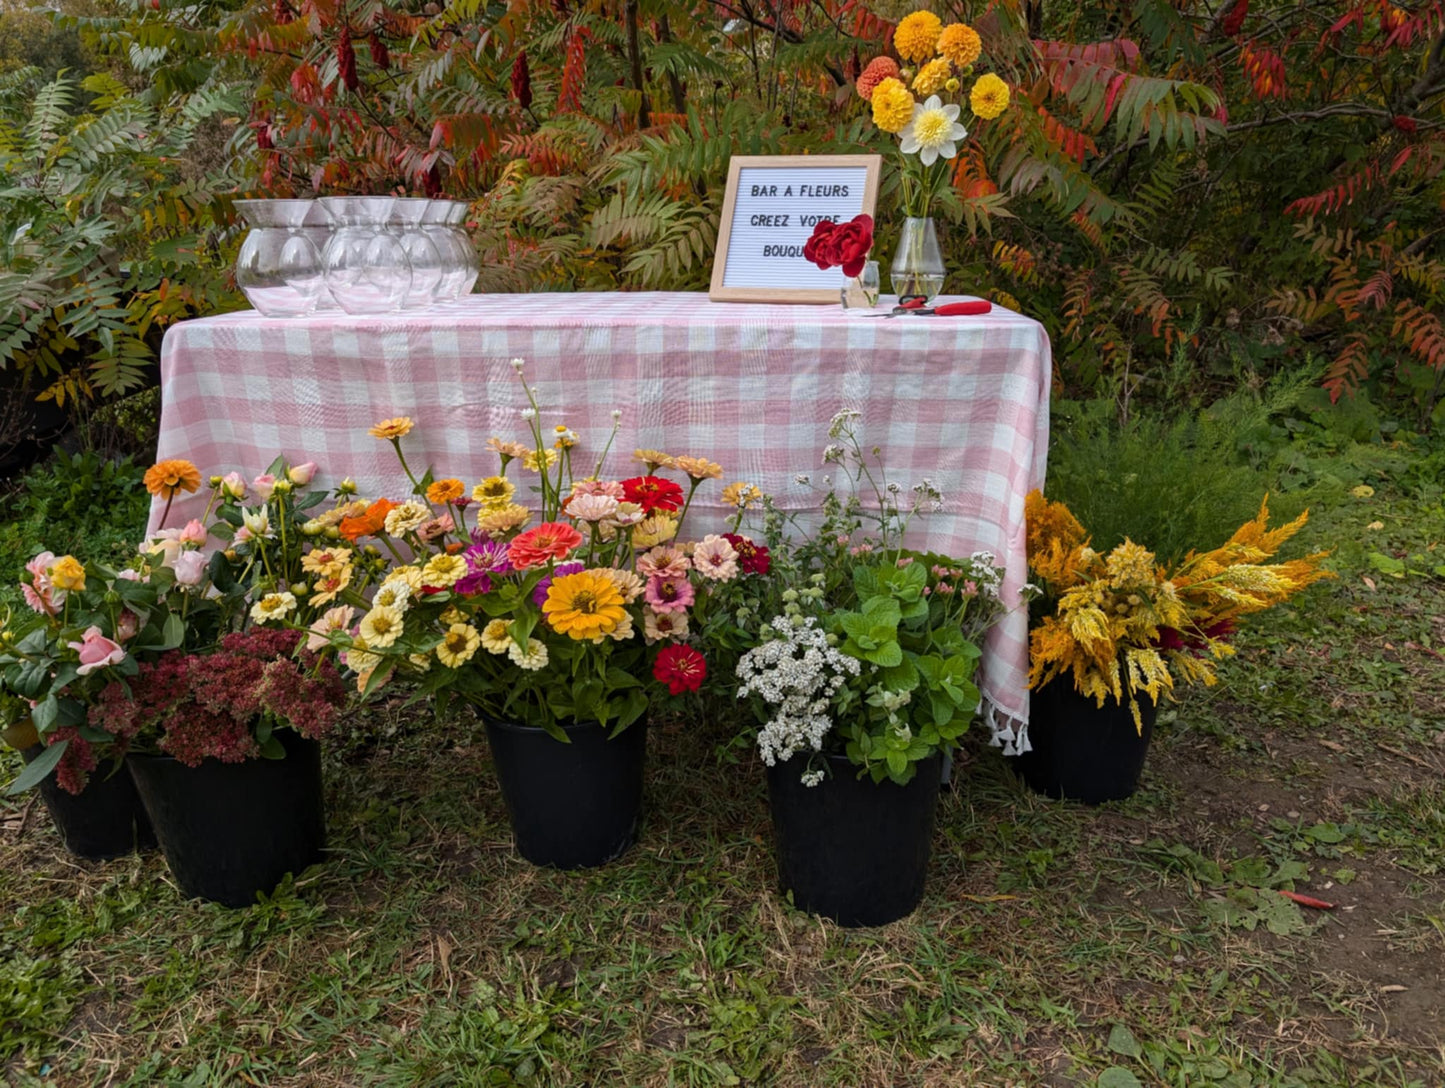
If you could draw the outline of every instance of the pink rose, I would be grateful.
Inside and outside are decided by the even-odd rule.
[[[207,540],[208,535],[207,531],[199,520],[191,519],[181,531],[178,538],[182,544],[193,544],[199,546],[204,546]]]
[[[221,488],[222,496],[239,501],[245,499],[247,491],[246,483],[238,472],[233,471],[222,477]]]
[[[288,470],[288,478],[293,485],[303,487],[310,483],[317,469],[316,463],[308,462],[301,465],[295,466]]]
[[[139,618],[137,614],[127,609],[123,609],[118,617],[116,631],[118,639],[122,641],[127,641],[135,636],[139,628]]]
[[[50,615],[55,615],[64,599],[64,594],[53,593],[52,584],[47,572],[56,557],[51,551],[44,551],[27,563],[25,568],[32,578],[32,584],[21,583],[21,591],[27,605],[35,612]]]
[[[192,586],[199,584],[207,564],[207,558],[202,551],[184,551],[176,559],[174,566],[177,585]]]
[[[255,478],[252,482],[252,487],[263,502],[269,501],[277,481],[273,474],[267,473]]]
[[[148,580],[142,576],[140,572],[129,568],[118,571],[117,578],[121,580],[125,580],[135,582],[142,582]]]
[[[99,627],[91,626],[84,632],[81,642],[72,642],[68,644],[71,649],[78,651],[80,659],[80,665],[77,671],[79,675],[86,675],[97,669],[120,663],[126,656],[125,652],[119,644],[103,636]]]

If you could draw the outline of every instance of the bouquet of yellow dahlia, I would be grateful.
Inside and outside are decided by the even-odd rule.
[[[987,121],[1000,116],[1010,103],[1010,91],[1003,79],[991,72],[973,77],[983,49],[978,33],[964,23],[943,24],[937,15],[922,9],[905,16],[894,30],[892,43],[898,59],[885,55],[872,59],[856,81],[857,94],[871,105],[873,123],[881,130],[898,138],[902,162],[901,183],[904,214],[911,218],[928,218],[934,197],[948,181],[951,165],[968,133],[960,117],[965,99],[974,117]]]
[[[566,723],[596,722],[616,733],[641,718],[651,699],[646,673],[673,695],[698,690],[707,670],[703,656],[689,641],[689,610],[716,584],[737,577],[749,553],[730,536],[712,535],[684,546],[678,537],[693,496],[704,480],[720,477],[722,467],[702,458],[638,450],[639,474],[618,480],[601,475],[621,416],[598,459],[587,468],[576,464],[579,436],[565,425],[543,431],[533,389],[522,379],[529,406],[521,412],[531,431],[529,443],[490,439],[499,469],[469,488],[460,478],[417,477],[407,462],[402,441],[414,426],[406,417],[382,422],[371,433],[392,444],[414,491],[406,501],[377,500],[338,525],[340,535],[388,558],[375,588],[348,585],[312,627],[313,644],[330,646],[356,676],[359,689],[370,694],[398,675],[415,681],[417,697],[463,698],[493,718],[541,728],[564,741]],[[529,490],[536,498],[535,508],[523,500]],[[525,364],[512,361],[520,378]]]
[[[1127,692],[1137,726],[1141,719],[1136,697],[1142,692],[1155,701],[1176,682],[1215,684],[1216,662],[1235,652],[1228,641],[1242,616],[1272,607],[1314,582],[1333,575],[1319,568],[1324,552],[1281,563],[1266,562],[1306,524],[1308,511],[1278,529],[1269,530],[1267,498],[1256,517],[1242,526],[1223,546],[1203,553],[1189,553],[1172,571],[1156,564],[1153,553],[1127,539],[1106,555],[1092,549],[1086,531],[1063,503],[1050,503],[1036,490],[1027,498],[1028,568],[1041,590],[1046,613],[1032,628],[1030,687],[1037,688],[1067,673],[1080,693],[1094,698],[1101,708],[1109,697],[1123,704]]]

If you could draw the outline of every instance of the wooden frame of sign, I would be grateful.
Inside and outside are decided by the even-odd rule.
[[[731,157],[714,258],[709,296],[714,302],[837,303],[844,276],[839,268],[823,272],[802,256],[802,249],[819,217],[844,221],[856,215],[874,213],[881,169],[881,155],[739,156]]]

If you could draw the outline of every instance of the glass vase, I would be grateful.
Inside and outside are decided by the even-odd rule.
[[[890,273],[891,288],[901,302],[910,298],[920,298],[930,304],[942,290],[946,274],[933,219],[911,217],[905,219]]]
[[[862,271],[858,276],[848,278],[840,289],[840,301],[843,309],[871,309],[877,305],[880,292],[879,262],[870,260],[866,262]]]
[[[236,283],[253,307],[266,317],[295,317],[308,315],[316,309],[318,298],[324,287],[322,257],[302,229],[307,215],[313,206],[311,201],[298,199],[236,200],[236,210],[252,228],[241,246],[236,263]]]

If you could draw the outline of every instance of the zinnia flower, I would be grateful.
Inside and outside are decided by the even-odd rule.
[[[613,581],[605,572],[586,570],[554,578],[542,609],[553,628],[575,640],[591,639],[611,633],[622,621],[626,615],[621,594]]]
[[[605,495],[621,501],[626,497],[622,484],[617,481],[605,481],[594,479],[584,479],[573,483],[571,496],[575,497],[581,495]]]
[[[757,544],[749,538],[736,534],[726,533],[722,536],[731,544],[738,555],[740,568],[744,574],[768,574],[771,566],[770,550],[765,546]]]
[[[503,440],[498,437],[491,437],[487,443],[488,448],[499,454],[504,466],[513,459],[520,459],[526,456],[528,448],[520,442]]]
[[[504,532],[519,528],[530,519],[531,513],[526,507],[516,504],[509,504],[497,510],[489,512],[479,511],[476,529],[489,533]]]
[[[472,625],[464,623],[457,623],[451,625],[436,648],[436,656],[443,665],[453,669],[464,664],[472,658],[481,644],[480,635]]]
[[[471,497],[489,511],[501,510],[511,504],[515,491],[515,485],[503,476],[491,476],[480,481],[472,490]]]
[[[532,592],[532,602],[540,608],[544,605],[553,580],[561,576],[576,573],[586,569],[586,564],[577,560],[557,565],[548,576],[542,578]]]
[[[879,83],[885,79],[898,77],[900,70],[896,61],[886,55],[872,59],[858,77],[855,86],[858,96],[866,101],[870,100]]]
[[[559,424],[554,429],[555,440],[554,449],[569,449],[575,446],[579,440],[577,433],[569,428],[564,424]]]
[[[301,557],[301,566],[303,571],[320,574],[333,573],[352,562],[352,550],[344,547],[329,547],[327,548],[315,548]]]
[[[386,607],[405,612],[412,602],[412,589],[404,579],[385,583],[377,590],[373,597],[372,602],[373,607]]]
[[[556,450],[551,448],[541,451],[542,455],[540,458],[537,450],[528,450],[522,460],[524,468],[529,471],[540,472],[540,466],[545,459],[545,465],[549,469],[555,466],[559,456]]]
[[[652,475],[622,480],[626,500],[640,505],[646,513],[651,514],[658,510],[675,511],[681,507],[685,497],[681,487],[672,481]]]
[[[371,649],[381,649],[392,645],[404,631],[404,617],[401,610],[383,605],[373,607],[361,620],[359,634]]]
[[[118,664],[126,657],[125,651],[119,644],[102,635],[101,630],[98,626],[89,626],[82,635],[81,641],[68,643],[70,649],[78,651],[80,664],[76,671],[79,675],[84,676],[97,669]]]
[[[672,695],[698,691],[706,675],[706,663],[702,654],[692,647],[674,643],[663,649],[654,664],[653,675],[660,682],[666,684]]]
[[[452,503],[465,494],[465,486],[461,480],[453,478],[449,478],[435,481],[427,488],[426,497],[431,503],[443,505]]]
[[[429,543],[454,530],[456,524],[450,513],[446,513],[423,522],[415,531],[418,538],[425,543]]]
[[[637,571],[645,577],[683,577],[693,565],[682,548],[657,546],[638,558],[636,563]]]
[[[738,481],[726,486],[722,493],[722,501],[727,505],[740,509],[746,509],[753,504],[763,499],[764,495],[759,488],[749,483]]]
[[[602,568],[612,579],[622,596],[625,603],[632,604],[643,591],[646,581],[635,572],[618,568]]]
[[[876,127],[893,135],[901,132],[913,115],[915,101],[911,93],[897,78],[889,77],[879,83],[872,96],[872,117]]]
[[[905,154],[917,153],[923,166],[930,166],[941,157],[946,160],[957,156],[957,141],[966,137],[968,131],[956,121],[961,109],[957,104],[943,105],[938,96],[934,95],[921,105],[915,105],[912,119],[900,134],[900,151]]]
[[[660,513],[645,518],[634,527],[631,539],[634,548],[649,548],[675,538],[678,526],[674,517],[666,513]]]
[[[355,610],[350,606],[338,606],[328,610],[310,625],[311,634],[307,637],[306,650],[314,653],[330,644],[329,636],[333,633],[347,630]]]
[[[578,520],[590,522],[599,522],[616,513],[619,505],[618,500],[610,496],[601,494],[585,495],[574,495],[567,500],[566,507],[567,516]]]
[[[716,534],[709,534],[693,549],[692,560],[693,567],[706,578],[717,581],[729,581],[738,574],[738,554],[729,541]]]
[[[313,592],[308,603],[313,607],[318,607],[335,599],[350,583],[354,571],[349,563],[322,573],[313,586]]]
[[[202,483],[199,471],[192,462],[182,459],[168,459],[158,462],[146,471],[143,479],[144,485],[150,494],[170,500],[179,492],[196,492]]]
[[[511,564],[518,570],[524,570],[543,565],[548,562],[565,559],[570,552],[582,544],[584,539],[581,533],[570,525],[560,522],[548,522],[539,525],[521,534],[509,544],[508,554]]]
[[[422,580],[424,588],[446,588],[453,585],[468,572],[468,563],[462,556],[444,553],[433,556],[422,570]]]
[[[265,595],[251,607],[250,617],[254,623],[262,624],[283,618],[296,609],[296,598],[289,592],[274,592]]]
[[[414,428],[414,421],[409,417],[402,416],[384,420],[369,429],[369,434],[379,439],[395,441],[409,433]]]
[[[685,473],[690,477],[696,480],[720,478],[723,472],[722,465],[704,458],[683,455],[675,457],[673,467]]]
[[[983,119],[992,119],[1001,115],[1010,103],[1010,91],[1007,84],[999,77],[991,72],[979,77],[970,93],[970,103],[973,114]]]
[[[537,671],[543,668],[548,664],[549,656],[546,645],[540,640],[536,638],[529,638],[525,648],[513,640],[507,651],[509,659],[522,668],[529,671]]]
[[[653,449],[638,448],[634,450],[633,459],[643,464],[646,468],[649,475],[653,474],[660,468],[672,467],[674,460],[673,456],[664,452]]]
[[[388,511],[384,520],[384,526],[388,535],[398,537],[418,527],[431,517],[432,512],[425,504],[410,499]]]
[[[672,612],[658,612],[650,608],[644,608],[644,638],[649,644],[664,639],[681,639],[686,637],[689,631],[689,619],[686,611]]]
[[[389,572],[384,580],[383,585],[403,584],[407,586],[412,597],[416,596],[422,588],[423,584],[422,570],[413,564],[395,568]]]
[[[492,654],[506,654],[513,643],[510,633],[508,620],[498,618],[490,621],[483,629],[480,635],[481,646]]]
[[[933,95],[943,89],[952,75],[952,66],[947,59],[938,58],[929,62],[920,69],[913,82],[912,87],[913,92],[920,95]]]
[[[366,508],[363,514],[343,517],[339,525],[339,533],[354,544],[360,537],[374,535],[383,529],[388,513],[398,505],[382,497]]]
[[[937,40],[937,51],[960,69],[975,63],[981,53],[981,41],[977,32],[964,23],[953,23],[943,28]]]
[[[920,63],[933,56],[940,37],[942,26],[941,18],[929,11],[921,10],[905,16],[897,25],[893,34],[893,45],[895,50],[904,60]]]
[[[645,591],[645,600],[655,611],[664,612],[683,611],[694,602],[695,594],[691,583],[684,577],[676,577],[666,578],[654,577],[649,579]]]

